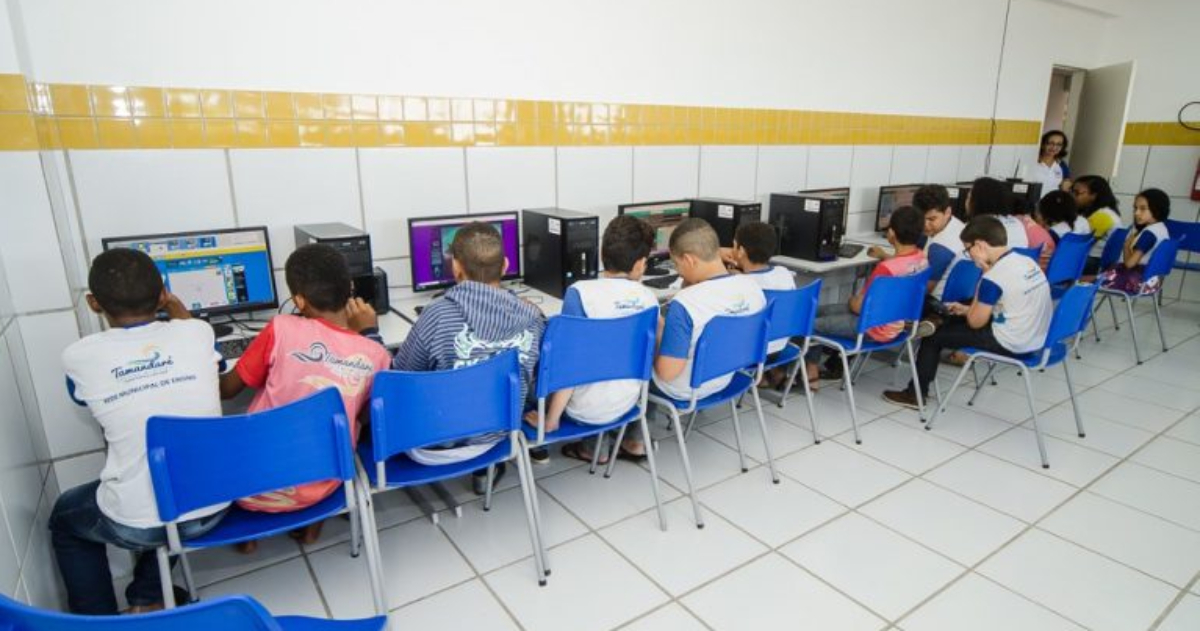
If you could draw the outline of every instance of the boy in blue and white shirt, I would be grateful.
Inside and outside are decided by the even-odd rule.
[[[531,391],[545,319],[539,308],[499,286],[508,264],[499,232],[489,224],[474,221],[457,231],[451,246],[453,274],[457,284],[423,311],[393,360],[392,368],[404,371],[441,371],[469,366],[511,349],[518,350],[521,375],[521,395],[524,402]],[[435,465],[459,462],[479,456],[506,436],[493,435],[439,448],[416,449],[409,452],[409,457],[422,464]],[[484,491],[482,477],[485,472],[476,472],[475,489],[480,495]]]
[[[640,282],[647,264],[647,259],[654,246],[654,231],[648,223],[630,215],[620,215],[606,226],[602,241],[601,254],[604,270],[599,279],[578,281],[569,287],[564,297],[562,315],[603,319],[629,316],[659,306],[654,293]],[[641,390],[641,383],[635,380],[617,380],[557,391],[550,396],[545,412],[545,428],[547,432],[556,431],[564,411],[571,420],[586,424],[607,424],[619,418],[637,404]],[[620,448],[618,457],[637,461],[645,458],[644,443],[628,432]],[[562,446],[562,454],[567,457],[591,461],[592,453],[582,440]],[[527,423],[537,426],[537,411],[531,411],[524,416]]]
[[[918,384],[910,383],[905,390],[883,392],[884,399],[899,405],[916,408],[915,388],[920,387],[922,394],[927,394],[929,386],[935,378],[943,349],[972,348],[1009,356],[1015,356],[1035,351],[1043,347],[1049,328],[1053,306],[1047,279],[1035,260],[1013,252],[1006,244],[1006,229],[995,217],[981,216],[972,219],[962,232],[961,239],[971,258],[984,272],[971,306],[957,303],[949,305],[952,316],[934,334],[922,341],[917,359]]]
[[[796,288],[794,273],[784,267],[770,265],[770,258],[775,255],[778,245],[778,239],[774,226],[761,222],[748,222],[738,226],[734,236],[733,247],[729,250],[727,263],[732,262],[736,270],[740,270],[746,277],[752,280],[764,291],[792,290]],[[788,339],[772,340],[768,346],[768,354],[772,355],[782,350],[787,345]]]
[[[705,327],[712,318],[723,315],[746,315],[757,312],[766,306],[766,299],[759,286],[744,275],[729,275],[721,258],[717,233],[703,220],[694,218],[682,222],[672,233],[669,246],[672,260],[686,286],[673,298],[666,311],[654,373],[654,386],[664,394],[674,399],[689,400],[694,394],[698,399],[717,392],[729,384],[733,375],[721,376],[703,383],[693,392],[690,383],[695,346]]]

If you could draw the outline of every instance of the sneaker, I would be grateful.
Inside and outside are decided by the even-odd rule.
[[[535,465],[548,465],[550,462],[550,451],[547,447],[542,447],[530,448],[529,453],[531,463]]]
[[[937,331],[937,326],[932,320],[921,320],[917,326],[915,336],[918,340],[932,336]]]
[[[915,394],[907,389],[902,390],[886,391],[882,392],[882,398],[890,403],[915,410],[919,410],[918,402]]]
[[[472,489],[475,494],[481,496],[486,495],[487,491],[487,469],[483,468],[472,473]],[[506,463],[500,463],[496,465],[492,486],[493,492],[506,472]]]

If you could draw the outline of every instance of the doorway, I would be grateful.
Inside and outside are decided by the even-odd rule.
[[[1057,129],[1066,133],[1070,141],[1070,155],[1068,161],[1071,172],[1076,175],[1093,174],[1110,179],[1116,175],[1135,74],[1135,62],[1131,61],[1092,69],[1082,69],[1057,65],[1053,67],[1042,132]]]

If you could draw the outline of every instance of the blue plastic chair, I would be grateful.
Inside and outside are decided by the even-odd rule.
[[[858,321],[856,338],[847,338],[814,334],[813,341],[838,352],[843,368],[843,382],[850,408],[856,445],[862,443],[857,421],[857,412],[853,392],[853,376],[848,358],[863,354],[904,346],[908,351],[913,382],[917,393],[919,411],[924,408],[916,367],[915,352],[911,341],[921,318],[930,271],[925,270],[917,274],[897,277],[880,277],[873,281],[864,298]],[[869,329],[895,322],[912,323],[894,339],[887,342],[876,342],[866,334]]]
[[[1052,298],[1057,301],[1065,293],[1069,286],[1074,284],[1080,280],[1094,241],[1090,235],[1071,233],[1062,237],[1050,259],[1045,273],[1051,289]]]
[[[942,291],[941,302],[946,303],[964,302],[972,300],[976,293],[978,284],[982,276],[982,270],[969,259],[960,259],[953,263]]]
[[[0,595],[0,629],[7,631],[292,631],[381,631],[388,621],[385,616],[354,620],[329,620],[296,616],[274,617],[260,604],[250,597],[242,595],[226,596],[202,602],[186,607],[145,614],[126,616],[89,616],[69,614],[33,608]]]
[[[666,531],[666,521],[661,505],[658,476],[646,414],[649,384],[652,374],[658,316],[658,308],[651,308],[627,316],[605,319],[561,315],[550,318],[541,341],[536,387],[538,426],[522,425],[527,444],[538,446],[596,437],[591,473],[595,471],[607,432],[618,432],[608,461],[605,477],[611,477],[624,436],[630,423],[638,422],[646,447],[646,454],[651,473],[652,488],[661,528]],[[635,404],[619,416],[604,423],[583,423],[571,417],[564,411],[557,430],[546,432],[545,415],[549,397],[557,391],[616,380],[632,380],[641,382],[641,392]]]
[[[166,524],[167,544],[157,550],[165,604],[175,606],[168,556],[179,555],[189,593],[194,597],[194,585],[186,555],[188,551],[230,545],[285,533],[348,511],[351,520],[352,554],[357,556],[361,540],[366,542],[368,564],[373,570],[380,563],[375,529],[365,527],[363,497],[359,495],[349,425],[341,396],[335,388],[326,388],[282,407],[243,415],[209,418],[154,416],[147,421],[148,461],[160,519]],[[327,480],[340,480],[343,487],[315,505],[295,512],[271,513],[247,511],[232,504],[218,526],[201,536],[181,542],[176,521],[190,511],[280,489]],[[377,614],[388,613],[380,574],[373,571],[371,583]]]
[[[1043,246],[1041,245],[1035,247],[1012,247],[1011,249],[1015,252],[1033,259],[1035,261],[1040,261]]]
[[[1109,232],[1100,256],[1099,265],[1100,271],[1105,271],[1112,268],[1121,258],[1123,251],[1123,246],[1126,239],[1131,228],[1125,227],[1120,228],[1115,228]]]
[[[1162,326],[1161,317],[1161,308],[1157,298],[1163,290],[1166,278],[1170,273],[1175,262],[1180,244],[1177,239],[1166,239],[1158,244],[1153,250],[1143,272],[1143,285],[1153,279],[1158,278],[1157,286],[1151,290],[1142,289],[1136,293],[1125,292],[1115,288],[1100,287],[1101,300],[1109,303],[1113,315],[1114,329],[1120,329],[1113,298],[1122,298],[1127,308],[1137,364],[1143,364],[1135,325],[1134,304],[1138,299],[1149,298],[1153,305],[1163,352],[1167,352],[1169,349]],[[1095,338],[1099,341],[1098,329],[1094,328]]]
[[[768,343],[778,340],[789,340],[773,359],[768,359],[763,366],[764,371],[787,365],[793,366],[786,372],[785,387],[778,404],[780,408],[784,408],[794,381],[804,364],[803,359],[810,347],[823,280],[817,279],[802,288],[791,290],[769,290],[763,291],[771,307],[770,329],[768,333]],[[818,445],[821,441],[810,385],[806,377],[801,379],[810,418],[813,441]],[[803,346],[796,346],[796,338],[803,338]]]
[[[548,573],[537,528],[535,490],[529,467],[527,449],[520,430],[522,408],[519,357],[516,350],[509,350],[476,364],[452,370],[424,372],[381,371],[376,374],[371,393],[371,436],[357,447],[367,485],[376,492],[422,485],[467,475],[478,470],[489,469],[485,507],[490,508],[492,480],[495,464],[515,459],[519,474],[539,584],[545,585]],[[406,454],[411,450],[461,441],[491,434],[505,436],[487,451],[471,459],[443,465],[427,465],[416,462]],[[374,515],[367,510],[368,519],[374,524]]]
[[[764,309],[752,314],[740,316],[718,316],[711,319],[705,326],[694,348],[689,385],[694,394],[687,400],[675,399],[651,388],[649,400],[669,410],[684,470],[688,494],[692,502],[697,528],[704,528],[704,522],[694,488],[690,463],[686,447],[686,433],[681,426],[680,415],[690,414],[692,424],[700,411],[725,403],[730,404],[742,471],[748,471],[742,446],[739,416],[736,401],[749,390],[753,398],[773,483],[779,483],[779,478],[774,463],[762,408],[756,385],[761,378],[765,358],[772,306],[768,304]],[[728,376],[732,379],[722,390],[701,399],[696,394],[698,388],[707,382]],[[748,374],[746,366],[754,366],[754,374]]]
[[[1200,252],[1200,223],[1167,219],[1166,223],[1170,237],[1180,242],[1179,251],[1187,253],[1186,261],[1174,261],[1174,269],[1181,270],[1183,275],[1180,284],[1180,293],[1178,297],[1182,297],[1182,292],[1188,271],[1200,271],[1200,261],[1192,261],[1192,255]]]
[[[968,354],[968,359],[958,374],[947,396],[941,400],[932,417],[926,422],[925,429],[931,430],[937,418],[942,414],[964,377],[977,361],[987,362],[993,365],[1004,365],[1016,367],[1023,377],[1034,426],[1035,434],[1043,468],[1049,467],[1043,434],[1040,427],[1033,390],[1033,380],[1030,374],[1033,370],[1043,371],[1048,367],[1061,363],[1065,373],[1079,437],[1086,436],[1069,367],[1069,351],[1076,338],[1086,329],[1098,288],[1095,284],[1078,284],[1070,287],[1058,303],[1052,316],[1045,343],[1041,350],[1014,357],[968,348],[959,349]]]

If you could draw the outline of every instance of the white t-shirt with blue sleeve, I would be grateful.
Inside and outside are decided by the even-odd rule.
[[[780,266],[770,266],[759,270],[745,273],[746,277],[754,281],[764,290],[781,291],[796,289],[794,272]],[[788,339],[772,340],[768,346],[768,354],[780,352],[788,343]]]
[[[976,300],[993,307],[991,326],[992,332],[999,344],[1014,354],[1021,354],[1036,351],[1044,346],[1051,319],[1053,304],[1047,279],[1036,261],[1010,250],[1000,257],[994,265],[982,276]]]
[[[663,356],[687,360],[684,370],[672,380],[667,381],[654,374],[654,384],[663,393],[675,399],[688,400],[692,395],[691,381],[693,357],[696,343],[708,322],[714,317],[724,315],[747,315],[765,308],[766,300],[761,288],[744,274],[719,276],[681,290],[672,300],[667,310],[659,352]],[[733,375],[725,375],[702,383],[695,393],[700,398],[716,393],[728,385]]]
[[[1133,248],[1143,253],[1139,265],[1144,266],[1148,263],[1151,255],[1160,243],[1165,240],[1169,239],[1169,232],[1164,222],[1157,222],[1140,229]]]
[[[965,258],[963,245],[960,236],[965,225],[958,217],[951,216],[943,230],[927,240],[925,250],[930,272],[930,281],[938,281],[931,295],[935,298],[940,300],[944,290],[949,271],[957,260]]]
[[[562,314],[571,316],[606,319],[628,316],[658,306],[656,298],[651,290],[638,282],[622,278],[601,278],[580,281],[571,285],[564,296]],[[618,380],[576,387],[566,407],[566,414],[573,420],[587,424],[604,424],[614,421],[638,403],[641,387],[638,380]]]
[[[995,217],[1005,226],[1007,238],[1007,246],[1025,248],[1029,247],[1028,234],[1023,223],[1017,217],[1009,215]]]

